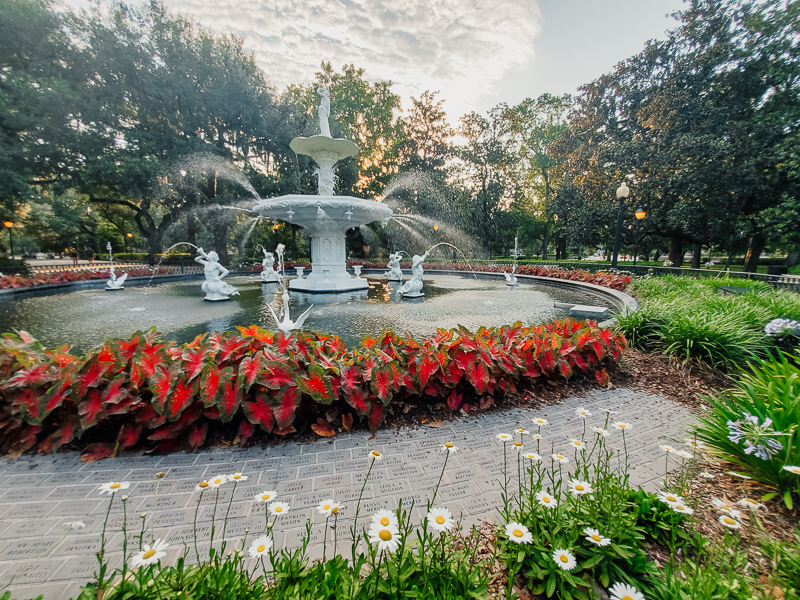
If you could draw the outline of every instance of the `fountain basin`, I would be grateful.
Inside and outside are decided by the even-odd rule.
[[[376,201],[347,196],[287,195],[260,201],[253,207],[253,211],[272,220],[280,220],[300,226],[307,230],[311,238],[311,256],[312,268],[307,277],[292,280],[289,285],[290,289],[310,293],[331,293],[367,289],[369,285],[365,279],[351,277],[346,268],[345,234],[348,229],[378,221],[385,225],[393,215],[392,209],[386,205]]]

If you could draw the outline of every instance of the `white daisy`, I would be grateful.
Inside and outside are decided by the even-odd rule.
[[[607,437],[609,433],[608,430],[598,427],[592,427],[592,430],[597,434],[603,437]]]
[[[427,514],[428,525],[433,529],[440,532],[444,532],[449,530],[454,526],[455,522],[450,511],[446,508],[431,508]]]
[[[737,504],[743,507],[753,511],[757,510],[760,508],[766,508],[764,504],[760,503],[755,500],[751,499],[745,497],[736,502]]]
[[[396,527],[398,526],[398,521],[395,513],[391,511],[384,509],[380,509],[373,515],[372,520],[372,524],[378,524],[382,526],[387,526],[392,525]]]
[[[630,424],[622,422],[618,422],[613,424],[613,427],[620,430],[629,430],[633,428]]]
[[[615,414],[618,412],[608,408],[604,409],[603,408],[603,412],[605,412],[609,414]]]
[[[519,544],[523,543],[528,544],[532,542],[532,535],[527,527],[517,522],[509,522],[505,527],[505,533],[509,540]]]
[[[248,476],[244,475],[243,474],[239,472],[240,473],[235,473],[227,476],[229,481],[231,481],[235,483],[247,481],[248,480]]]
[[[585,445],[579,440],[573,439],[575,440],[570,440],[570,444],[574,447],[580,449],[585,449]]]
[[[452,453],[456,453],[459,449],[451,442],[447,442],[441,447],[442,452]]]
[[[124,490],[130,488],[130,482],[109,482],[105,483],[98,487],[100,494],[106,494],[112,495],[119,491]]]
[[[208,480],[208,486],[213,489],[218,488],[229,481],[229,475],[218,475]]]
[[[555,562],[562,570],[569,571],[576,567],[577,562],[575,558],[569,550],[563,549],[555,549],[552,555]]]
[[[327,499],[319,504],[317,508],[319,514],[326,516],[338,513],[341,508],[341,505],[333,501],[333,499]]]
[[[568,485],[570,493],[576,496],[588,494],[592,494],[593,490],[591,486],[588,482],[573,479],[569,481]]]
[[[501,433],[494,436],[499,440],[503,442],[503,443],[510,442],[513,440],[513,436],[509,434],[505,433]]]
[[[537,441],[542,439],[542,438],[541,434],[535,433],[537,434],[531,434],[530,439],[533,441]]]
[[[524,457],[532,462],[536,462],[541,460],[542,457],[537,453],[533,452],[531,452],[523,455]]]
[[[659,447],[661,451],[668,453],[672,453],[676,452],[676,449],[671,446],[667,445],[660,445]]]
[[[683,498],[679,495],[667,492],[661,492],[656,495],[661,501],[671,505],[684,503]]]
[[[277,492],[272,490],[268,491],[264,491],[259,493],[254,496],[254,501],[257,503],[262,504],[270,501],[274,501],[275,497],[277,496]]]
[[[800,475],[800,466],[788,465],[783,465],[782,469],[790,472],[796,474]]]
[[[268,508],[271,513],[276,516],[280,516],[288,513],[290,509],[290,505],[287,503],[279,501],[275,501],[270,504]]]
[[[399,547],[400,543],[399,530],[395,525],[391,524],[384,526],[379,523],[372,523],[369,529],[368,534],[369,540],[371,544],[377,545],[378,550],[382,551],[393,552]]]
[[[520,442],[514,442],[513,445],[513,449],[518,452],[522,452],[524,448],[522,443]]]
[[[738,529],[742,526],[739,520],[728,514],[724,514],[719,517],[718,521],[726,527],[732,529]]]
[[[611,542],[610,538],[603,537],[597,529],[587,527],[582,531],[586,535],[585,539],[590,542],[596,545],[601,546],[608,546]]]
[[[685,443],[691,447],[698,450],[702,450],[706,448],[706,446],[704,443],[694,439],[688,438],[686,440],[685,438]]]
[[[736,472],[731,471],[727,471],[727,474],[746,480],[748,480],[752,479],[752,477]],[[786,469],[786,467],[783,468]]]
[[[540,491],[534,496],[540,505],[550,508],[555,508],[557,505],[557,501],[553,496],[548,493],[544,491]]]
[[[693,509],[681,503],[680,503],[670,505],[673,511],[684,514],[691,514],[695,511]]]
[[[199,482],[195,488],[195,491],[201,492],[211,488],[210,487],[209,482],[206,480],[202,480],[204,481]]]
[[[256,557],[267,555],[273,544],[273,541],[271,537],[267,535],[262,535],[253,541],[248,551],[249,556]]]
[[[638,591],[634,587],[618,582],[609,588],[610,600],[646,600],[644,595]]]
[[[85,528],[86,526],[85,522],[81,521],[73,521],[63,524],[66,529],[76,530]]]
[[[368,452],[368,457],[377,462],[379,462],[382,460],[383,456],[379,451],[375,450],[372,450]]]
[[[583,407],[579,407],[575,409],[575,411],[576,415],[584,419],[588,418],[587,417],[592,415],[592,413],[588,411],[584,408]]]
[[[557,453],[553,453],[555,454],[552,454],[552,458],[558,462],[564,464],[570,461],[569,460],[569,459],[563,455]]]
[[[142,549],[142,550],[132,556],[131,561],[132,568],[137,568],[156,563],[167,554],[165,551],[168,546],[168,544],[160,539],[156,539],[152,545],[145,544]]]
[[[734,505],[730,504],[719,498],[714,497],[711,501],[712,505],[717,508],[725,512],[729,512],[734,510]]]
[[[679,450],[672,453],[679,457],[685,460],[691,459],[693,458],[693,454],[692,453],[685,450]]]
[[[515,433],[521,435],[529,435],[530,432],[528,430],[521,428],[519,428],[515,430]]]
[[[539,427],[549,425],[549,423],[546,419],[542,418],[536,418],[532,419],[533,423]]]
[[[706,479],[711,479],[715,478],[715,475],[705,471],[698,474],[700,475],[698,476],[702,477]]]

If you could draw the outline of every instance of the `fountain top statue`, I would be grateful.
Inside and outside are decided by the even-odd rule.
[[[379,221],[385,225],[393,215],[392,209],[380,202],[349,196],[334,196],[334,190],[336,181],[335,166],[338,161],[358,153],[358,147],[349,140],[331,137],[328,119],[331,112],[330,95],[327,89],[317,88],[321,100],[317,110],[321,135],[294,138],[289,146],[298,154],[311,156],[317,164],[318,195],[293,194],[259,201],[252,209],[261,216],[298,225],[308,230],[311,238],[312,271],[307,278],[291,280],[289,287],[293,290],[312,292],[340,292],[368,288],[367,280],[359,277],[353,278],[346,270],[345,232],[349,229]]]

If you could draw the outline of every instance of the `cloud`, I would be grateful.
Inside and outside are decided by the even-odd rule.
[[[417,96],[426,89],[441,90],[447,111],[453,120],[468,110],[490,108],[478,105],[479,98],[490,96],[505,73],[529,63],[533,59],[534,42],[540,31],[541,16],[536,0],[406,0],[402,2],[373,0],[168,0],[172,10],[194,16],[198,23],[217,32],[232,32],[243,38],[272,84],[281,89],[289,83],[309,83],[323,61],[330,61],[335,68],[351,63],[364,68],[370,80],[388,79],[394,82],[393,89],[407,102],[410,95]]]

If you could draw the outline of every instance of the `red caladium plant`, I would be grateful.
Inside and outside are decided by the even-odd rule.
[[[128,340],[108,339],[98,350],[81,357],[69,355],[65,346],[49,351],[27,334],[6,334],[0,337],[0,450],[13,456],[31,449],[53,453],[91,431],[93,444],[85,453],[86,460],[95,460],[150,441],[156,443],[155,451],[195,450],[205,442],[209,426],[215,422],[237,428],[240,444],[251,437],[256,428],[280,437],[294,432],[298,421],[324,437],[334,430],[320,414],[342,414],[342,426],[348,430],[356,417],[374,431],[388,414],[392,401],[446,403],[453,411],[468,405],[489,406],[500,395],[513,393],[545,377],[568,378],[583,372],[595,376],[600,385],[610,385],[605,367],[627,347],[624,338],[591,322],[566,319],[532,327],[517,323],[503,328],[481,328],[474,334],[463,328],[438,331],[421,341],[390,331],[365,337],[359,347],[348,350],[338,336],[313,333],[273,334],[257,326],[239,327],[238,331],[199,336],[187,345],[166,344],[153,329],[135,334]]]

